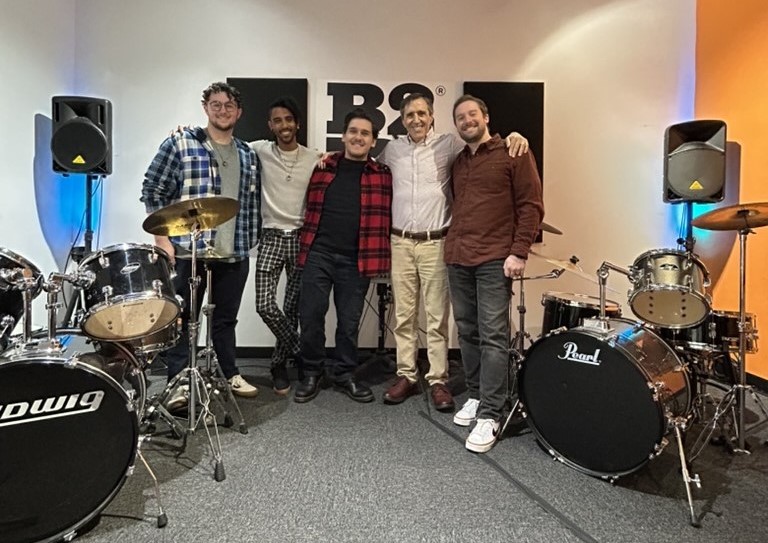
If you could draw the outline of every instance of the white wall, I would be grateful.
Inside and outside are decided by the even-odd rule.
[[[50,116],[50,95],[72,93],[110,98],[114,106],[114,172],[104,183],[100,245],[151,239],[140,228],[145,214],[138,200],[142,175],[164,136],[177,124],[204,122],[199,103],[200,91],[212,81],[232,77],[300,77],[309,79],[311,97],[325,93],[319,81],[545,81],[545,220],[566,232],[562,237],[547,235],[540,251],[561,259],[577,254],[585,270],[594,271],[604,259],[626,266],[647,249],[673,246],[676,235],[670,207],[661,202],[662,145],[665,126],[692,117],[695,35],[695,0],[548,0],[409,1],[365,2],[347,0],[175,1],[38,0],[24,3],[8,1],[0,27],[1,65],[6,84],[0,90],[2,125],[10,137],[0,149],[5,170],[0,180],[7,201],[0,207],[0,221],[5,235],[0,243],[33,260],[48,274],[55,262],[42,232],[32,185],[35,156],[33,121],[36,114]],[[540,296],[546,290],[597,293],[589,282],[566,274],[556,281],[530,283],[527,293],[529,327],[535,335],[541,323]],[[253,285],[250,281],[241,312],[239,330],[240,345],[270,346],[272,337],[253,309]],[[376,344],[374,315],[368,317],[361,338],[362,347]],[[619,276],[609,281],[623,293],[611,297],[625,303],[627,282]],[[548,271],[551,266],[532,257],[530,273]],[[438,119],[439,128],[450,129],[450,119]],[[309,124],[325,123],[310,112]],[[311,134],[310,146],[322,146]],[[38,311],[35,321],[45,322]]]

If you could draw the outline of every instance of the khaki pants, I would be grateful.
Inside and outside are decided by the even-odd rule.
[[[391,240],[392,261],[391,276],[395,308],[395,324],[394,333],[397,351],[397,374],[414,383],[418,378],[416,362],[418,354],[419,332],[419,301],[423,297],[426,316],[426,333],[429,370],[425,377],[429,385],[446,382],[448,366],[448,329],[449,307],[447,269],[443,258],[444,240],[419,241],[392,235]]]

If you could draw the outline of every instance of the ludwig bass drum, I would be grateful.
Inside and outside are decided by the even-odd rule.
[[[665,444],[664,437],[671,428],[671,418],[690,413],[692,397],[687,371],[671,347],[655,334],[637,323],[626,320],[610,319],[610,332],[584,326],[546,336],[532,345],[522,363],[519,378],[520,395],[531,427],[538,439],[555,458],[576,469],[594,476],[613,478],[636,471],[660,452]]]
[[[9,543],[58,541],[73,535],[107,506],[122,486],[134,463],[139,435],[136,402],[115,379],[129,378],[134,361],[130,353],[117,346],[99,346],[96,351],[80,337],[74,343],[60,349],[30,351],[24,347],[7,351],[0,362],[0,496],[0,542]]]

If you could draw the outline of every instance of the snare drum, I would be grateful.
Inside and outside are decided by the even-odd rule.
[[[632,310],[641,320],[662,327],[676,329],[684,328],[696,325],[704,321],[710,311],[710,296],[705,292],[710,283],[709,275],[703,263],[693,254],[681,251],[668,249],[660,249],[646,252],[637,258],[632,266],[633,289],[630,294],[629,303]]]
[[[671,343],[689,349],[699,351],[711,351],[725,353],[739,351],[739,312],[729,311],[713,311],[704,321],[696,326],[678,330],[659,328],[658,333],[666,340]],[[755,314],[747,313],[745,317],[746,333],[746,353],[754,353],[758,351],[756,320]]]
[[[519,373],[520,397],[527,415],[527,420],[537,438],[554,458],[576,469],[594,476],[613,478],[636,471],[660,452],[665,444],[664,437],[671,429],[673,418],[690,413],[692,402],[692,391],[687,371],[672,348],[649,329],[631,321],[611,319],[608,333],[585,326],[546,336],[534,343],[527,352]]]
[[[542,297],[542,303],[544,310],[542,329],[542,335],[546,335],[551,331],[563,327],[569,329],[582,325],[582,319],[599,316],[600,311],[599,298],[581,294],[557,292],[545,292]],[[606,316],[616,318],[621,316],[621,310],[619,304],[613,301],[606,300]]]
[[[0,483],[4,499],[0,498],[0,540],[6,543],[37,541],[59,541],[78,531],[110,503],[122,486],[134,463],[139,435],[138,399],[110,375],[126,375],[133,364],[128,353],[118,352],[113,345],[97,351],[80,337],[73,343],[60,335],[64,347],[30,352],[29,346],[20,346],[5,353],[0,363]],[[143,379],[143,374],[131,372],[134,379]]]
[[[117,341],[141,338],[165,328],[175,321],[180,312],[180,304],[176,297],[172,282],[173,273],[168,255],[161,248],[144,244],[121,244],[105,248],[85,258],[78,269],[80,273],[92,272],[95,278],[92,284],[84,289],[86,313],[82,325],[83,332],[90,337],[107,341]]]
[[[24,302],[22,289],[19,284],[5,280],[0,280],[0,344],[6,344],[14,328],[24,314]],[[17,270],[21,270],[21,276],[15,280],[30,286],[32,300],[38,296],[42,288],[42,274],[36,266],[22,256],[4,248],[0,248],[0,272],[9,274]]]

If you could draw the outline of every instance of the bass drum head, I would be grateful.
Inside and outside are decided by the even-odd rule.
[[[0,362],[0,523],[0,541],[7,543],[57,540],[81,527],[99,513],[119,491],[135,458],[138,434],[138,420],[125,391],[107,374],[86,364],[72,360],[38,357]]]
[[[645,374],[619,345],[611,346],[596,333],[579,328],[541,338],[531,346],[522,364],[520,374],[520,396],[528,416],[528,421],[536,436],[555,457],[581,471],[598,476],[617,476],[634,471],[646,463],[665,430],[664,418],[659,404],[655,403]],[[619,327],[619,336],[629,340],[636,328],[617,321],[610,321],[613,327]]]

